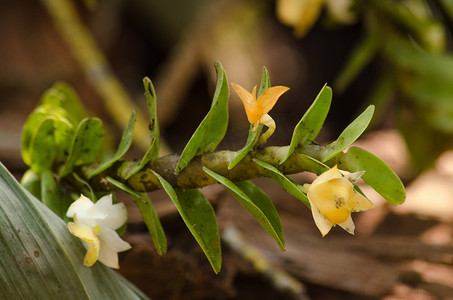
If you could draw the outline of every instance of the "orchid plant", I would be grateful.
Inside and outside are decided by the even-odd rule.
[[[271,200],[251,179],[259,177],[269,177],[278,183],[282,188],[311,209],[315,223],[323,236],[337,224],[352,234],[355,228],[350,213],[370,209],[374,206],[354,183],[360,177],[390,203],[396,205],[405,201],[404,187],[397,175],[381,160],[365,150],[355,147],[348,148],[364,131],[372,118],[374,107],[370,106],[349,125],[336,140],[326,145],[314,142],[324,123],[332,101],[332,90],[325,85],[295,128],[289,146],[264,146],[268,139],[275,131],[276,124],[268,114],[280,97],[290,89],[283,86],[271,86],[269,72],[264,67],[259,88],[254,87],[251,93],[237,84],[230,84],[242,100],[250,126],[249,135],[243,148],[237,151],[224,150],[215,151],[227,131],[229,86],[225,71],[221,64],[216,62],[217,82],[211,108],[190,139],[180,155],[159,156],[159,129],[156,111],[156,94],[150,80],[145,77],[144,82],[150,122],[150,147],[141,160],[128,161],[123,159],[132,142],[135,119],[133,111],[116,152],[111,157],[103,157],[102,149],[103,124],[98,118],[89,116],[84,110],[75,91],[65,84],[58,83],[45,93],[39,106],[32,113],[24,126],[22,155],[29,168],[21,181],[25,187],[65,221],[70,232],[82,240],[87,250],[84,262],[86,266],[94,265],[97,260],[112,268],[119,268],[117,253],[129,249],[130,245],[121,239],[118,233],[127,218],[125,207],[111,195],[117,190],[125,191],[133,198],[142,215],[158,254],[165,254],[167,247],[165,233],[148,193],[161,188],[166,192],[190,231],[204,252],[214,271],[219,273],[221,266],[221,253],[220,236],[213,207],[199,189],[204,186],[219,183],[226,187],[244,208],[252,214],[283,251],[285,244],[280,218]],[[320,176],[311,183],[300,183],[287,176],[298,172],[311,172]],[[344,176],[339,169],[351,173]],[[262,133],[263,126],[269,127],[266,132]]]

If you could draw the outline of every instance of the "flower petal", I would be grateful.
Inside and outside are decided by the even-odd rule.
[[[260,96],[257,101],[258,109],[261,115],[260,117],[261,119],[261,116],[267,114],[274,106],[282,94],[289,90],[289,88],[284,86],[275,86],[265,90]]]
[[[98,260],[102,263],[108,267],[112,268],[119,269],[119,263],[118,256],[117,252],[116,252],[104,245],[103,246],[100,250]]]
[[[313,183],[309,189],[307,195],[310,200],[320,211],[327,219],[336,224],[345,222],[350,216],[349,199],[352,192],[352,184],[343,178],[335,178],[328,181],[318,184]]]
[[[78,199],[71,204],[67,212],[66,216],[71,218],[73,217],[75,213],[82,214],[83,214],[90,208],[94,205],[92,201],[88,198],[83,195],[81,195]]]
[[[357,172],[351,173],[345,176],[343,177],[348,180],[353,184],[355,184],[358,179],[366,172],[364,171],[361,171]]]
[[[84,258],[84,265],[89,267],[93,265],[98,259],[100,247],[99,242],[98,240],[98,243],[89,243],[88,245],[87,252]]]
[[[261,111],[259,111],[257,104],[256,98],[253,94],[249,92],[239,85],[234,83],[230,83],[235,91],[240,98],[244,106],[248,120],[249,122],[253,124],[257,124],[259,121],[262,115]],[[256,91],[256,88],[253,89]]]
[[[108,209],[106,218],[102,220],[98,220],[99,224],[103,227],[107,227],[112,229],[115,230],[117,229],[126,223],[127,219],[127,210],[124,204],[125,203],[116,203],[118,204],[111,205]]]
[[[108,228],[103,228],[99,236],[100,240],[101,240],[102,246],[99,253],[99,261],[105,265],[109,267],[119,269],[118,256],[118,252],[129,250],[131,248],[130,244],[126,242],[120,238],[116,231]]]
[[[353,190],[349,202],[349,207],[352,212],[356,212],[368,210],[374,207],[373,203],[368,199],[355,190]]]
[[[351,217],[349,217],[345,222],[338,224],[341,227],[346,231],[351,234],[354,235],[355,226]]]
[[[102,246],[106,245],[107,246],[111,249],[117,252],[120,252],[125,251],[131,249],[131,248],[130,244],[125,241],[121,239],[116,231],[109,228],[102,228],[102,230],[99,236]]]
[[[331,229],[335,224],[330,221],[326,218],[324,216],[314,204],[310,201],[311,209],[313,217],[314,220],[316,225],[320,231],[323,237],[324,236],[331,230]]]
[[[69,222],[68,224],[68,228],[71,233],[72,234],[77,237],[82,239],[90,243],[94,243],[98,239],[92,228],[87,225],[84,224],[79,222]]]
[[[337,178],[342,178],[342,175],[338,168],[336,164],[335,166],[328,170],[323,173],[312,182],[312,185],[316,186],[317,185],[332,179]]]

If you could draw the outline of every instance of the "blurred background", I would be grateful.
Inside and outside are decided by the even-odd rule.
[[[272,84],[289,86],[291,90],[282,97],[271,113],[277,124],[277,131],[269,141],[270,145],[288,145],[294,127],[325,83],[333,88],[332,108],[317,142],[326,143],[335,139],[348,124],[370,104],[376,105],[376,113],[367,132],[357,143],[387,162],[399,175],[407,187],[407,202],[399,207],[391,207],[364,186],[363,190],[376,205],[375,209],[355,216],[357,232],[355,238],[336,229],[325,238],[321,238],[307,209],[266,179],[258,180],[273,201],[281,215],[288,249],[282,254],[255,221],[219,186],[202,189],[215,206],[220,227],[226,232],[237,227],[250,247],[254,247],[270,265],[296,283],[285,288],[274,278],[259,268],[224,236],[224,260],[222,273],[214,274],[166,196],[158,191],[150,195],[157,207],[169,240],[169,253],[161,257],[156,254],[138,212],[129,206],[129,232],[126,237],[135,248],[122,256],[120,272],[154,299],[349,299],[453,299],[453,151],[453,58],[452,54],[453,2],[446,0],[210,0],[128,0],[40,0],[0,1],[0,159],[19,179],[26,168],[20,156],[22,127],[28,115],[39,102],[40,96],[57,81],[65,81],[74,87],[90,112],[104,121],[112,144],[116,144],[133,107],[146,116],[146,104],[142,79],[147,75],[155,85],[158,102],[158,115],[164,147],[161,154],[180,153],[186,143],[210,107],[216,79],[214,61],[221,61],[229,80],[250,90],[260,82],[263,65],[269,69]],[[230,123],[227,135],[219,148],[237,150],[245,144],[249,126],[242,104],[234,93],[230,93]],[[140,158],[147,145],[146,138],[137,128],[137,140],[128,158]],[[313,180],[309,175],[299,174],[293,177],[300,182]],[[148,124],[142,120],[138,127],[146,128]]]

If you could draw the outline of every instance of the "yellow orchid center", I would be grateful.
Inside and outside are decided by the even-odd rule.
[[[284,86],[276,86],[266,89],[256,100],[256,85],[253,89],[251,93],[239,85],[232,82],[232,87],[240,98],[243,103],[249,123],[254,124],[253,131],[258,127],[259,123],[263,123],[266,125],[272,123],[267,119],[271,118],[266,116],[268,112],[272,109],[282,94],[289,90],[289,88]]]
[[[338,224],[351,234],[354,232],[354,224],[351,218],[351,212],[356,212],[371,209],[374,205],[365,197],[353,189],[353,183],[347,178],[357,178],[363,173],[354,173],[344,178],[336,165],[334,167],[320,175],[313,183],[304,185],[304,189],[312,207],[313,217],[317,226],[320,230],[323,236],[329,232],[332,227]]]

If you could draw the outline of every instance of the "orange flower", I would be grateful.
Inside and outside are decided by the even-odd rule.
[[[242,101],[247,115],[248,121],[252,124],[254,124],[253,131],[258,127],[259,123],[261,123],[269,127],[272,132],[275,130],[275,124],[274,122],[267,113],[271,110],[276,103],[280,96],[284,93],[290,89],[284,86],[276,86],[269,88],[262,93],[258,99],[256,99],[256,86],[253,88],[252,93],[249,92],[239,85],[232,82],[232,87],[238,95]]]

